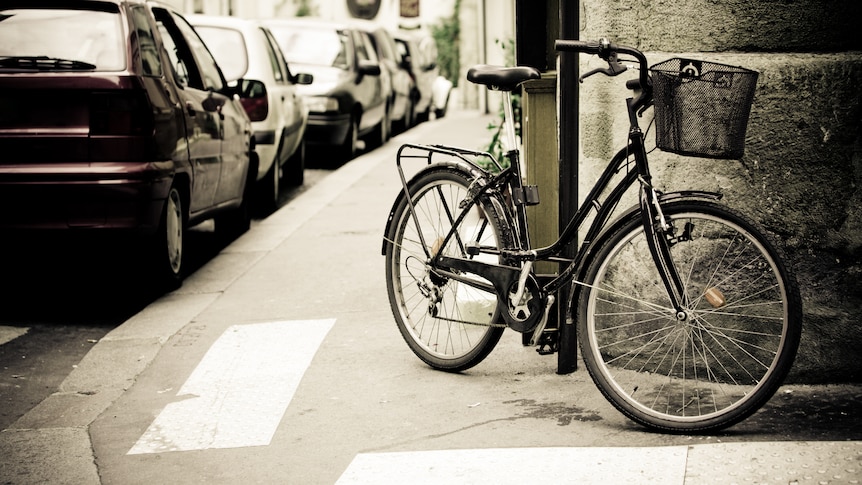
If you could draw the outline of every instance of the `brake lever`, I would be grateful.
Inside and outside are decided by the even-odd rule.
[[[595,74],[601,73],[611,77],[616,76],[626,71],[627,67],[619,61],[616,52],[611,52],[606,60],[608,64],[608,68],[597,68],[579,77],[579,82],[582,83],[587,78]]]
[[[650,101],[638,109],[637,113],[638,117],[642,117],[645,112],[651,107],[653,106],[653,101]]]

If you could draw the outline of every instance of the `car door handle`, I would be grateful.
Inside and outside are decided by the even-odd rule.
[[[195,117],[196,113],[195,109],[190,101],[186,101],[186,109],[190,117]]]

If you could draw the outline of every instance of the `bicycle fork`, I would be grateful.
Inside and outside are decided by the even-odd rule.
[[[641,185],[640,196],[641,215],[649,250],[665,288],[672,307],[678,320],[682,321],[686,320],[688,315],[685,308],[689,307],[684,285],[670,255],[670,244],[669,237],[673,231],[673,227],[669,224],[662,211],[657,192],[644,177],[639,177]]]

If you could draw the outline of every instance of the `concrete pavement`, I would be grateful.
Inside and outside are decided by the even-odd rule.
[[[351,161],[249,231],[185,281],[182,288],[159,299],[102,339],[63,383],[59,390],[0,434],[0,483],[128,484],[133,483],[475,483],[858,483],[862,478],[862,422],[859,386],[785,386],[762,412],[718,436],[668,436],[650,433],[627,421],[605,402],[583,370],[565,377],[554,374],[556,357],[544,357],[520,345],[520,336],[509,331],[487,361],[461,375],[434,372],[421,365],[400,338],[388,308],[380,247],[383,225],[398,188],[393,156],[400,143],[444,143],[479,149],[489,138],[488,117],[471,112],[454,112],[446,119],[425,123],[372,152]],[[215,436],[189,438],[180,434],[210,413],[217,417]],[[254,409],[234,436],[225,430],[244,409]],[[193,403],[216,394],[206,412],[194,412]],[[255,379],[272,371],[270,389]],[[192,386],[199,379],[213,386]],[[191,415],[177,409],[186,404]]]

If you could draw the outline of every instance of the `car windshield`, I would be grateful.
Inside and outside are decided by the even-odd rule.
[[[238,31],[230,29],[217,27],[196,25],[195,29],[203,40],[215,58],[227,80],[234,80],[242,78],[248,70],[248,63],[247,52],[243,35]]]
[[[290,28],[277,27],[272,30],[283,52],[288,63],[306,64],[337,67],[345,70],[350,67],[347,52],[348,35],[344,32],[330,29]]]
[[[125,69],[125,44],[119,11],[114,6],[114,11],[54,8],[0,8],[0,68],[30,70],[66,70],[113,71]]]

